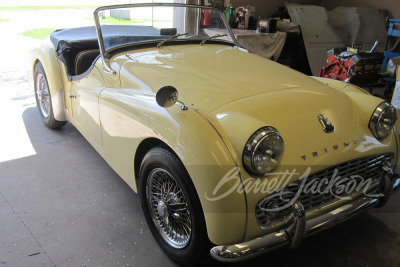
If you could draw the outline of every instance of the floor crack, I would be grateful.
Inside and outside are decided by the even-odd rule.
[[[32,237],[40,248],[46,257],[53,266],[57,266],[56,265],[51,259],[41,244],[32,232],[28,226],[23,220],[19,214],[20,213],[17,213],[11,204],[2,192],[0,190],[0,195],[2,196],[4,200],[10,208],[12,210],[13,214],[15,214],[24,227]]]
[[[64,138],[63,139],[46,142],[43,142],[35,144],[33,145],[36,146],[40,146],[50,144],[52,144],[64,141],[80,138],[84,138],[81,136],[76,136],[72,137]]]

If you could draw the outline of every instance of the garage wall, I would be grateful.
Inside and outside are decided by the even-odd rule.
[[[234,8],[247,5],[250,4],[254,4],[256,9],[256,15],[257,17],[261,16],[262,17],[268,17],[277,11],[279,6],[284,6],[284,0],[231,0],[231,4],[232,4]],[[321,0],[292,0],[291,3],[308,4],[316,5],[320,4]],[[399,0],[394,0],[397,1]]]
[[[400,18],[400,7],[399,0],[338,0],[333,1],[331,0],[292,0],[291,3],[318,5],[325,7],[329,10],[339,6],[350,7],[354,7],[373,6],[379,9],[386,9],[389,13],[392,18]],[[284,0],[231,0],[233,7],[237,7],[244,6],[248,4],[254,4],[256,8],[256,16],[268,17],[277,11],[279,6],[284,6]]]
[[[378,0],[380,1],[374,0],[334,0],[336,1],[328,0],[321,0],[321,5],[325,7],[329,10],[339,6],[350,7],[356,7],[373,6],[379,9],[386,9],[388,12],[391,18],[400,18],[400,5],[399,0]]]

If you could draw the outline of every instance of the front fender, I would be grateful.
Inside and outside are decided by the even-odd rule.
[[[198,193],[203,209],[205,215],[209,238],[214,244],[228,244],[237,243],[244,239],[245,232],[247,221],[247,208],[246,197],[243,187],[240,170],[237,165],[234,153],[230,148],[229,140],[226,140],[213,126],[208,120],[199,113],[188,110],[186,113],[181,111],[176,117],[183,122],[178,138],[179,142],[175,150],[183,161],[192,179]]]
[[[123,179],[136,191],[137,186],[132,174],[134,173],[135,151],[143,141],[149,138],[154,138],[162,141],[172,149],[185,166],[192,180],[200,200],[205,217],[209,240],[215,244],[229,244],[241,242],[244,237],[246,226],[246,218],[247,214],[245,194],[242,189],[242,182],[232,156],[222,138],[206,119],[193,109],[182,111],[178,104],[166,109],[157,105],[153,95],[144,95],[131,89],[120,89],[115,88],[103,90],[99,99],[102,130],[103,146],[101,152],[106,160]]]

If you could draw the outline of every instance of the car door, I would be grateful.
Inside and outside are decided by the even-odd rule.
[[[93,67],[90,73],[84,77],[77,80],[73,80],[70,92],[70,96],[72,104],[72,122],[75,126],[96,149],[102,148],[101,127],[99,113],[99,95],[105,86],[104,81],[100,72],[96,67]]]

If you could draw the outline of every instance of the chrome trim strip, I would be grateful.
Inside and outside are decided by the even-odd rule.
[[[234,35],[233,31],[229,25],[228,20],[227,22],[226,18],[224,14],[223,16],[221,16],[225,25],[226,29],[228,29],[228,30],[235,45],[235,47],[240,47],[236,38],[235,33]]]
[[[96,62],[97,61],[100,56],[101,58],[100,54],[93,62],[89,68],[89,69],[85,71],[85,72],[78,75],[69,76],[69,80],[72,81],[77,81],[81,80],[87,76],[88,76],[88,74],[92,71],[95,66]],[[104,67],[104,60],[102,63]]]
[[[100,25],[99,17],[98,12],[101,10],[96,9],[94,13],[94,17],[97,35],[98,35],[98,44],[99,42],[100,55],[102,59],[103,70],[107,73],[112,74],[116,74],[116,72],[112,70],[111,66],[109,64],[109,57],[107,53],[106,52],[103,38],[102,37],[102,33]]]

